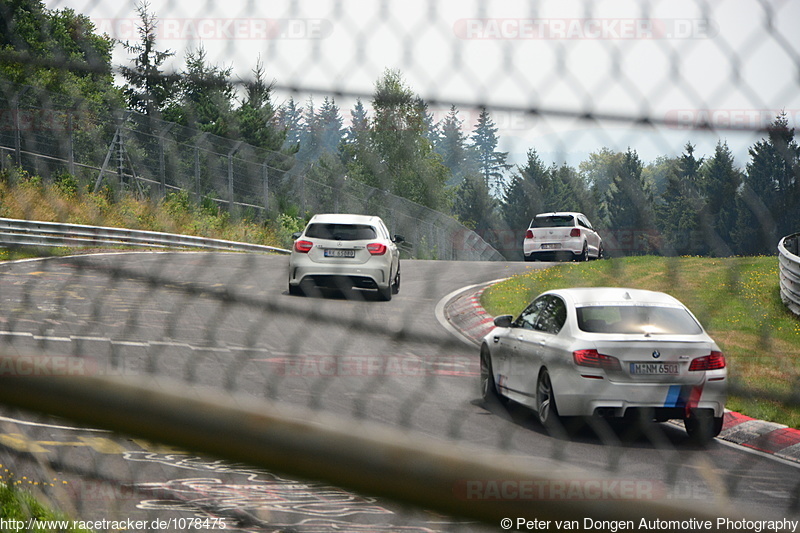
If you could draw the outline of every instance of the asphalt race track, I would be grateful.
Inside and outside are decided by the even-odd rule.
[[[0,350],[35,358],[78,356],[86,362],[81,371],[164,375],[241,395],[257,396],[405,428],[430,436],[541,459],[542,467],[574,473],[574,480],[586,482],[611,472],[621,485],[606,488],[611,500],[627,484],[646,487],[647,497],[710,503],[728,501],[776,520],[800,515],[799,464],[760,455],[717,441],[704,450],[690,444],[683,429],[666,423],[645,431],[606,427],[579,431],[567,440],[549,437],[526,410],[485,405],[479,397],[477,349],[452,334],[437,320],[436,307],[459,288],[498,279],[544,265],[519,263],[403,261],[401,291],[389,303],[366,291],[330,292],[301,297],[287,295],[286,256],[203,253],[125,253],[0,264]],[[213,517],[225,520],[227,529],[319,531],[459,531],[482,528],[421,510],[410,510],[396,504],[215,459],[202,458],[155,444],[74,425],[67,421],[4,409],[0,410],[0,472],[44,492],[72,516],[90,520]]]

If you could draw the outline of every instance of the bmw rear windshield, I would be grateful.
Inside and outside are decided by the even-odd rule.
[[[579,328],[584,332],[595,333],[663,335],[667,334],[688,335],[694,335],[702,333],[702,328],[686,309],[679,307],[631,305],[594,305],[576,308]]]
[[[537,228],[564,227],[572,227],[574,224],[574,217],[571,215],[551,215],[547,216],[536,216],[532,222],[532,227]]]
[[[349,241],[374,239],[378,236],[375,228],[369,225],[359,224],[318,223],[314,223],[309,225],[304,235],[309,238],[317,238],[321,239]]]

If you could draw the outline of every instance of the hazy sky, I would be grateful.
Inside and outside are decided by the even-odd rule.
[[[758,136],[721,131],[708,135],[678,127],[637,128],[623,122],[592,122],[561,116],[577,113],[675,119],[693,123],[708,119],[722,126],[763,127],[783,108],[794,127],[800,120],[800,2],[737,0],[639,2],[620,0],[591,2],[560,0],[536,2],[517,0],[394,0],[229,0],[223,1],[151,0],[150,9],[160,19],[160,47],[175,50],[178,69],[188,49],[204,46],[212,63],[232,67],[236,77],[247,78],[259,57],[279,89],[297,88],[296,99],[305,102],[311,90],[319,102],[326,93],[371,94],[375,81],[386,68],[400,68],[409,86],[424,98],[444,102],[432,109],[438,118],[448,112],[446,102],[457,102],[466,128],[471,129],[478,113],[468,105],[489,103],[502,137],[503,146],[518,163],[528,148],[535,148],[549,160],[576,162],[603,146],[623,150],[631,145],[646,161],[660,155],[676,155],[688,140],[696,143],[701,154],[710,154],[719,137],[728,141],[743,166],[747,148]],[[70,7],[91,17],[101,31],[121,40],[137,40],[135,2],[102,2],[98,0],[45,0],[50,9]],[[336,97],[347,120],[353,99]],[[120,46],[115,60],[119,63],[128,61]],[[532,108],[545,114],[535,117],[521,111]],[[278,104],[291,92],[277,91]]]

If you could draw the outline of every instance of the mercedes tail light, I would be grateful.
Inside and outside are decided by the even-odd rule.
[[[595,349],[589,349],[585,350],[573,351],[573,359],[576,365],[585,367],[600,368],[606,370],[621,370],[620,360],[615,357],[601,354]]]
[[[296,240],[294,246],[294,251],[301,253],[307,253],[313,248],[313,243],[309,241],[305,240]]]
[[[384,255],[387,250],[387,246],[381,243],[369,243],[366,247],[371,255]]]
[[[689,371],[702,371],[722,369],[726,367],[726,362],[723,352],[712,351],[710,355],[696,358],[691,362]]]

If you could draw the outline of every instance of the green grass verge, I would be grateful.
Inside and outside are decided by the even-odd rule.
[[[481,303],[490,315],[517,314],[537,295],[547,290],[570,287],[626,287],[661,291],[673,295],[689,307],[724,351],[729,362],[729,372],[732,388],[727,407],[748,416],[800,428],[800,331],[800,319],[788,311],[780,300],[777,257],[702,258],[698,257],[669,258],[645,256],[584,263],[563,264],[513,277],[484,291]]]
[[[17,487],[13,482],[0,483],[0,515],[8,531],[20,530],[46,533],[55,532],[89,532],[90,530],[75,528],[71,519],[66,515],[58,511],[51,510],[38,501],[34,495],[28,491]],[[11,521],[24,523],[26,528],[30,522],[34,527],[30,529],[9,528]],[[57,523],[69,526],[65,528],[54,527]],[[31,522],[32,518],[36,520]]]
[[[21,247],[5,248],[0,247],[0,262],[7,261],[14,261],[33,258],[52,257],[61,257],[80,253],[81,249],[77,248],[55,247],[19,246]]]

